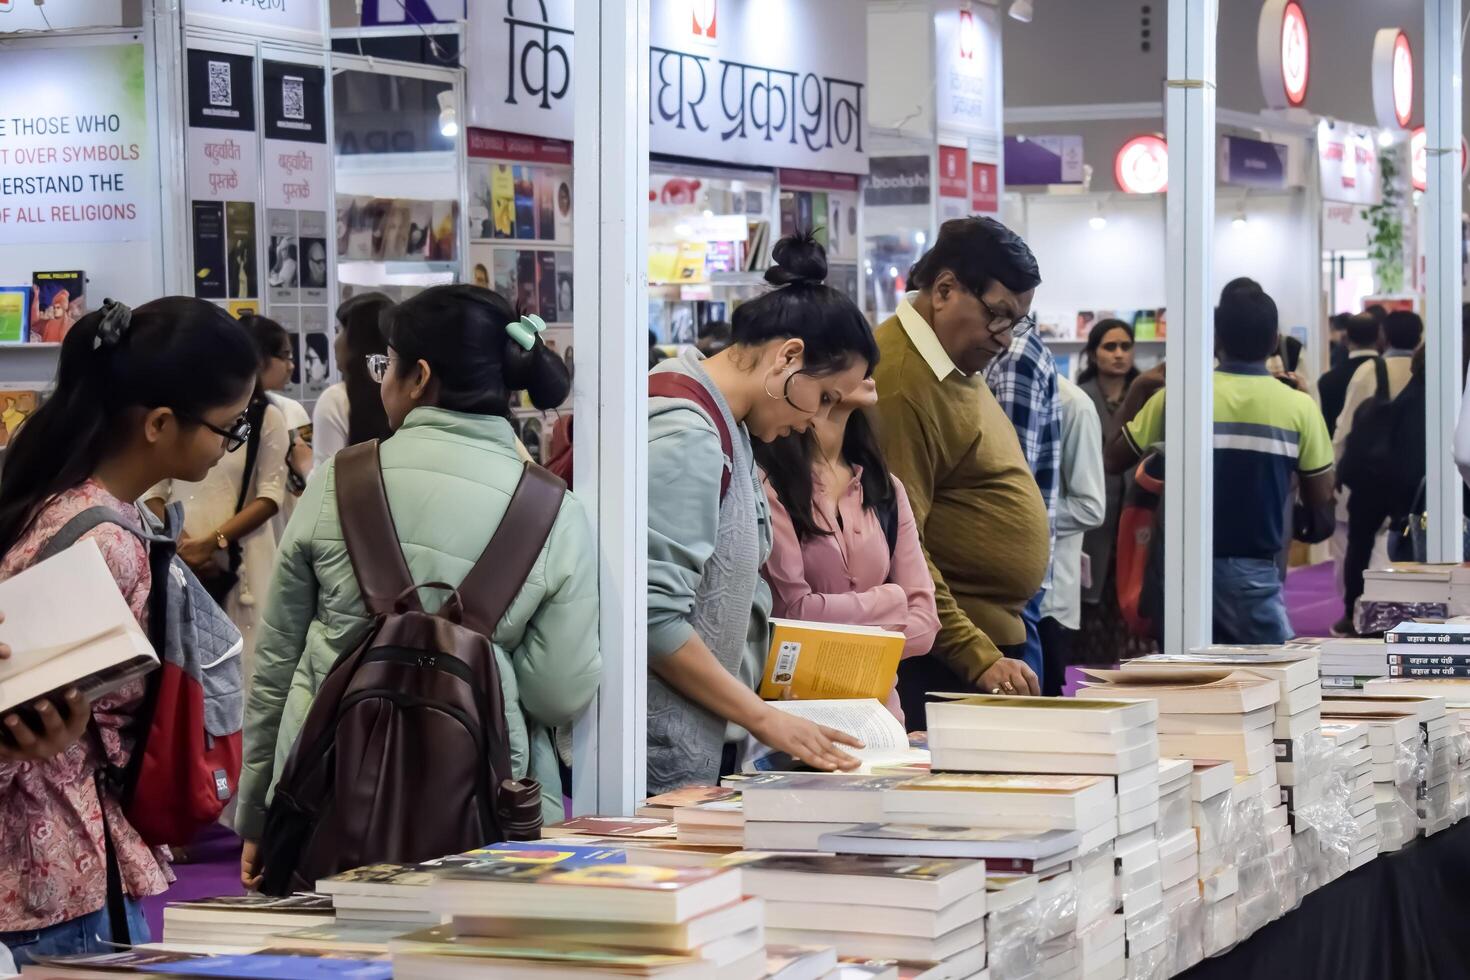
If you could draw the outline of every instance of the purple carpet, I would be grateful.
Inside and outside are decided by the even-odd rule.
[[[1341,619],[1343,614],[1343,600],[1336,586],[1333,563],[1329,561],[1315,565],[1299,567],[1289,571],[1285,588],[1286,601],[1291,621],[1297,635],[1305,637],[1328,637],[1333,625]]]

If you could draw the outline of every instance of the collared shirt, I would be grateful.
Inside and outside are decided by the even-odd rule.
[[[1084,534],[1103,525],[1107,506],[1100,419],[1090,396],[1068,380],[1058,377],[1062,443],[1061,484],[1057,512],[1057,535],[1053,567],[1053,582],[1041,604],[1041,617],[1056,619],[1064,628],[1080,629],[1083,579],[1082,569]]]
[[[1286,538],[1285,515],[1293,475],[1305,478],[1329,471],[1334,460],[1321,411],[1310,396],[1275,379],[1262,364],[1224,363],[1214,373],[1213,426],[1214,487],[1214,557],[1276,559]],[[1133,449],[1140,455],[1150,447],[1163,441],[1167,389],[1155,393],[1123,431]]]
[[[919,295],[915,292],[908,292],[900,303],[896,312],[900,324],[918,352],[933,372],[936,379],[942,382],[952,374],[963,374],[943,347],[932,327],[912,305]]]
[[[1056,537],[1056,508],[1060,478],[1061,435],[1058,408],[1057,371],[1052,355],[1035,330],[1013,340],[1009,349],[994,360],[986,370],[986,381],[997,401],[1014,426],[1022,449],[1046,504],[1053,550]],[[1043,588],[1050,588],[1050,567]]]

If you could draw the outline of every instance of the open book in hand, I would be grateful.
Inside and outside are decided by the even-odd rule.
[[[92,701],[155,669],[159,662],[150,641],[139,626],[94,540],[86,539],[0,583],[0,610],[6,618],[0,625],[0,642],[11,646],[11,657],[0,661],[0,713],[49,697],[58,701],[73,686]]]
[[[896,766],[929,762],[928,750],[911,748],[905,728],[881,702],[871,699],[772,701],[771,707],[853,736],[864,744],[862,750],[844,744],[836,747],[860,760],[861,765],[857,772],[868,773],[876,766]],[[745,741],[743,772],[798,771],[811,768],[796,761],[785,753],[772,749],[751,736]]]

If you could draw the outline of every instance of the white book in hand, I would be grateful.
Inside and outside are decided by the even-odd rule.
[[[824,700],[769,701],[771,707],[853,736],[864,744],[861,749],[839,744],[838,749],[860,760],[859,773],[871,773],[876,766],[890,766],[929,762],[928,752],[911,748],[904,727],[882,703],[873,699],[831,699]],[[801,766],[786,754],[769,748],[751,736],[746,741],[743,772],[790,771]]]
[[[76,686],[90,701],[109,693],[158,666],[158,658],[124,598],[95,541],[88,538],[0,583],[0,610],[6,617],[0,625],[0,643],[9,644],[13,654],[0,662],[0,711],[7,711]]]

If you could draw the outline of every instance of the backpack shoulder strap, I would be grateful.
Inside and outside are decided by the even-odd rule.
[[[688,376],[672,372],[660,372],[649,375],[649,396],[687,400],[695,403],[709,415],[718,433],[725,462],[721,477],[720,492],[721,503],[725,499],[731,482],[733,462],[733,439],[723,414],[706,388],[701,384]]]
[[[1376,384],[1375,397],[1379,399],[1388,399],[1390,391],[1390,387],[1385,358],[1380,355],[1373,358]]]
[[[118,526],[132,534],[137,535],[137,531],[127,525],[123,517],[112,508],[104,506],[95,506],[82,511],[74,516],[48,540],[36,554],[35,561],[39,562],[59,554],[74,545],[87,533],[100,526],[110,524]]]
[[[530,574],[553,527],[566,492],[565,483],[544,468],[532,463],[526,465],[506,512],[483,552],[459,587],[465,625],[487,637],[491,636]]]
[[[364,603],[370,614],[376,616],[392,613],[399,596],[407,592],[404,601],[410,609],[420,608],[416,594],[410,590],[414,584],[401,548],[389,506],[380,466],[378,441],[374,440],[343,449],[334,459],[337,508],[343,536]]]

